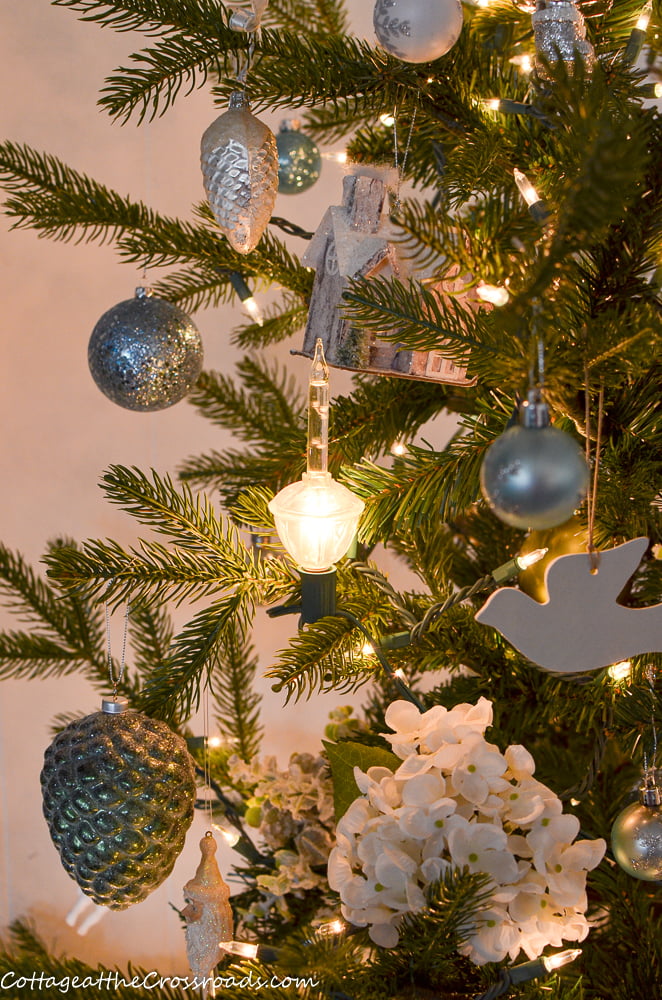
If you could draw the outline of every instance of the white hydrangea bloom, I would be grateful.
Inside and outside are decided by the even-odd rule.
[[[423,713],[407,701],[397,701],[388,707],[385,718],[393,732],[384,736],[402,762],[394,773],[383,767],[354,771],[361,797],[356,798],[338,824],[336,844],[329,857],[329,885],[340,893],[344,917],[356,926],[369,926],[371,939],[381,947],[394,947],[398,940],[398,923],[403,914],[421,911],[426,904],[425,889],[451,869],[488,874],[492,890],[488,905],[481,911],[459,950],[477,964],[516,958],[521,950],[534,959],[547,946],[582,940],[588,932],[586,917],[586,873],[600,862],[606,847],[604,840],[574,842],[580,830],[576,817],[562,813],[562,803],[549,788],[534,778],[535,762],[523,746],[511,746],[503,753],[484,739],[485,730],[492,722],[492,704],[483,697],[474,705],[464,704],[448,710],[439,705]]]

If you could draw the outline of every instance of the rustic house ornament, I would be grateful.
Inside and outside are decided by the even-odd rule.
[[[398,258],[388,219],[383,213],[388,189],[385,175],[359,168],[343,179],[343,204],[328,209],[302,260],[303,264],[316,270],[302,353],[312,359],[317,338],[322,340],[327,363],[335,367],[358,371],[393,375],[461,385],[474,384],[466,375],[466,369],[445,354],[443,342],[434,352],[411,350],[389,340],[380,339],[374,332],[362,329],[343,316],[343,295],[352,279],[402,277],[402,264]],[[451,291],[462,290],[462,282],[444,282],[442,288]]]
[[[476,615],[477,621],[495,628],[526,657],[545,670],[562,673],[574,673],[602,668],[644,653],[662,652],[662,604],[637,609],[618,604],[617,598],[636,569],[648,546],[648,539],[640,537],[600,553],[598,567],[593,568],[590,556],[585,553],[560,556],[548,565],[545,578],[549,599],[540,604],[516,588],[502,588],[494,592]]]

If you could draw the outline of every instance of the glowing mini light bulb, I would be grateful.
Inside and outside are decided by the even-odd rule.
[[[516,559],[518,565],[521,570],[525,570],[540,561],[548,553],[548,548],[539,548],[521,556],[517,556]]]
[[[632,669],[632,665],[631,661],[627,660],[625,661],[621,661],[612,665],[608,669],[608,673],[611,679],[616,682],[628,679],[630,677]]]
[[[636,30],[646,32],[649,25],[652,13],[652,2],[649,0],[640,13],[636,26]]]
[[[228,941],[220,941],[219,946],[222,950],[241,957],[253,960],[257,958],[259,947],[258,945],[250,942]]]
[[[243,301],[243,307],[248,314],[259,326],[263,326],[264,322],[264,319],[262,311],[256,299],[252,295]]]
[[[573,961],[582,954],[581,949],[570,949],[548,956],[543,956],[541,960],[549,973]]]
[[[480,299],[496,306],[503,306],[508,302],[510,295],[507,288],[486,283],[480,283],[475,290]]]
[[[518,188],[528,207],[530,207],[541,200],[537,191],[528,179],[524,173],[517,168],[514,168],[513,175]]]
[[[544,203],[536,190],[524,173],[517,168],[514,168],[513,175],[519,191],[526,203],[530,214],[535,221],[542,225],[546,222],[549,217],[549,213]]]
[[[328,470],[328,434],[329,400],[328,369],[324,356],[322,341],[317,339],[309,383],[307,470],[299,482],[285,486],[269,504],[282,545],[305,573],[325,573],[330,571],[336,561],[345,555],[354,537],[360,516],[364,506],[363,502],[344,486],[334,480]]]

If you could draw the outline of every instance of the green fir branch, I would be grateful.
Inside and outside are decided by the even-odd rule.
[[[222,736],[241,760],[248,762],[259,752],[263,729],[259,721],[261,697],[254,689],[259,663],[253,647],[239,622],[235,621],[226,631],[223,644],[217,646],[212,660],[210,686],[212,691],[217,721]]]
[[[241,591],[222,598],[198,613],[174,639],[169,656],[152,670],[139,696],[138,707],[152,717],[160,718],[175,726],[179,725],[190,717],[200,706],[205,683],[210,676],[219,646],[224,643],[237,615],[245,615],[251,609],[244,604],[245,592]]]
[[[193,34],[203,35],[209,30],[209,26],[224,21],[227,16],[226,8],[217,0],[52,0],[53,5],[66,7],[81,15],[78,20],[93,22],[103,27],[109,27],[118,32],[137,30],[149,35],[165,33],[172,30],[187,31]]]
[[[341,35],[347,31],[348,23],[347,14],[342,0],[271,0],[265,11],[264,24],[298,32],[304,25],[307,32],[325,35]]]
[[[380,668],[375,656],[364,651],[366,640],[364,633],[345,617],[326,617],[302,629],[291,639],[288,647],[280,652],[276,664],[267,671],[266,676],[274,680],[273,691],[286,691],[286,699],[310,698],[315,692],[335,691],[343,693],[356,691],[380,675]],[[375,646],[380,635],[392,629],[394,617],[391,605],[367,579],[358,576],[351,581],[343,575],[342,595],[338,604],[375,637]]]
[[[310,295],[313,277],[290,253],[283,242],[268,233],[264,235],[257,249],[247,258],[233,250],[217,228],[207,204],[198,205],[197,214],[201,222],[196,225],[160,215],[142,204],[124,197],[69,167],[53,156],[40,153],[24,145],[7,142],[0,144],[0,178],[10,196],[3,207],[17,228],[34,228],[39,234],[61,241],[81,240],[101,242],[114,241],[123,260],[147,267],[159,267],[186,264],[199,268],[204,277],[203,289],[209,294],[210,275],[217,272],[219,286],[226,289],[231,271],[278,283],[305,299]]]
[[[135,114],[138,124],[164,114],[174,103],[181,91],[186,95],[205,85],[211,72],[225,76],[234,73],[238,55],[246,49],[247,41],[243,33],[232,31],[219,22],[212,32],[208,31],[204,36],[195,36],[189,33],[171,34],[161,38],[152,46],[131,54],[131,66],[119,66],[114,74],[108,77],[102,90],[99,105],[113,118],[123,123]]]
[[[305,327],[308,311],[307,304],[302,302],[301,298],[287,293],[278,304],[268,307],[265,312],[262,324],[252,323],[236,327],[232,333],[232,340],[241,350],[255,350],[271,344],[279,343],[299,332]]]
[[[372,330],[385,340],[401,342],[408,348],[424,351],[438,350],[443,345],[445,351],[459,363],[466,363],[468,349],[475,355],[487,354],[491,360],[497,352],[497,347],[486,343],[487,326],[481,313],[470,311],[458,300],[436,294],[418,282],[411,282],[407,285],[394,278],[387,280],[353,280],[344,294],[346,315],[364,327]]]

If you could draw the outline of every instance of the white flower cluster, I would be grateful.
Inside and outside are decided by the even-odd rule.
[[[601,862],[606,846],[604,839],[573,842],[579,833],[579,821],[572,815],[563,815],[561,799],[533,776],[535,765],[531,755],[523,746],[510,746],[503,754],[483,737],[492,720],[492,704],[482,697],[475,706],[463,703],[450,710],[438,705],[423,713],[407,701],[397,701],[387,708],[386,723],[394,732],[386,737],[402,763],[394,773],[382,766],[353,772],[362,797],[355,799],[337,826],[337,840],[329,860],[329,885],[340,893],[344,918],[357,926],[370,926],[370,938],[385,948],[397,945],[399,917],[424,909],[426,888],[450,870],[488,874],[493,892],[458,950],[478,965],[517,956],[521,948],[530,959],[538,956],[547,945],[559,947],[563,941],[583,941],[589,929],[586,919],[586,872]]]

